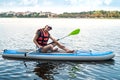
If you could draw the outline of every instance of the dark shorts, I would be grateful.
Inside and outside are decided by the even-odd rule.
[[[42,52],[42,48],[39,48],[38,51],[41,52]]]

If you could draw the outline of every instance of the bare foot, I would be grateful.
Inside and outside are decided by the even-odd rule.
[[[53,53],[54,52],[58,51],[58,48],[54,48],[56,49],[53,49]]]
[[[68,53],[74,53],[74,50],[70,50],[68,51],[66,52]]]

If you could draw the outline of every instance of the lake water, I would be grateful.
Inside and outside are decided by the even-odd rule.
[[[49,32],[56,38],[60,38],[67,35],[72,31],[75,29],[80,28],[81,30],[80,34],[78,35],[68,37],[59,41],[67,47],[71,49],[77,50],[78,49],[86,50],[99,51],[113,51],[116,56],[112,59],[114,60],[99,62],[93,62],[95,61],[89,62],[82,62],[76,61],[78,62],[70,61],[38,61],[40,62],[34,61],[29,61],[11,60],[3,59],[1,55],[0,56],[0,80],[51,80],[119,80],[120,78],[120,19],[60,19],[54,18],[56,19],[40,18],[1,18],[0,21],[0,50],[2,55],[2,49],[35,49],[35,46],[33,42],[33,38],[37,29],[42,27],[46,25],[49,25],[53,27],[53,30]]]

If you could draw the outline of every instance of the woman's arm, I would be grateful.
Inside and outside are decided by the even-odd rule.
[[[61,44],[54,38],[50,35],[50,39],[57,45],[61,48],[63,48],[65,47]]]

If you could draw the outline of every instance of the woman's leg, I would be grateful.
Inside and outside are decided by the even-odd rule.
[[[41,51],[45,53],[48,52],[48,51],[53,49],[53,47],[50,43],[49,45],[44,46]]]
[[[41,51],[46,53],[47,52],[50,50],[51,51],[57,51],[59,49],[57,48],[54,49],[55,46],[57,46],[62,49],[68,53],[73,53],[74,51],[75,50],[70,50],[64,46],[60,46],[54,43],[48,45],[43,47]]]
[[[53,47],[55,47],[57,45],[58,47],[62,49],[68,53],[73,53],[74,51],[75,50],[70,50],[64,46],[60,46],[56,44],[54,43],[52,43]],[[58,43],[61,45],[63,44]]]
[[[49,51],[49,50],[52,51],[57,51],[59,49],[57,48],[54,49],[55,45],[56,44],[52,45],[54,44],[50,44],[45,46],[44,46],[41,51],[45,53]]]

